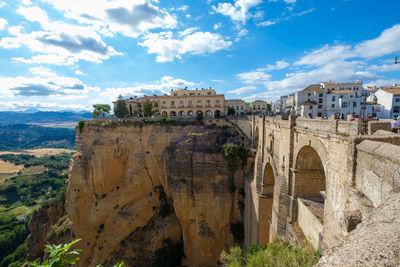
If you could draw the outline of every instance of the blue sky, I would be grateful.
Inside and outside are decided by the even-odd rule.
[[[271,101],[282,95],[294,92],[314,83],[331,80],[336,81],[364,80],[364,85],[389,85],[400,82],[400,64],[393,64],[395,55],[400,57],[400,0],[238,0],[155,1],[137,0],[9,0],[0,2],[0,110],[23,110],[29,108],[37,108],[43,110],[78,110],[89,109],[94,103],[111,103],[120,93],[124,96],[137,96],[166,93],[175,88],[214,88],[228,98],[240,98],[250,101],[256,99]]]

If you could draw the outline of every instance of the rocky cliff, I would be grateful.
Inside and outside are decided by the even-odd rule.
[[[72,230],[76,237],[82,238],[78,245],[82,248],[80,266],[110,265],[123,260],[130,266],[147,266],[158,263],[175,265],[182,260],[182,265],[191,266],[216,266],[221,251],[240,241],[241,232],[243,197],[243,178],[251,172],[252,159],[248,160],[246,167],[239,168],[234,171],[228,169],[219,148],[230,139],[239,143],[243,139],[233,127],[207,127],[199,125],[177,126],[113,122],[100,124],[96,123],[86,124],[77,135],[77,146],[78,152],[72,159],[68,189],[66,195],[66,209],[72,224]]]

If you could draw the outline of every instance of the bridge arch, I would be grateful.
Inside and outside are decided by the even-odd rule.
[[[259,245],[264,245],[270,242],[270,238],[271,227],[273,208],[274,195],[275,181],[275,174],[274,169],[271,163],[267,162],[264,167],[263,173],[262,190],[260,197],[259,208],[258,242]]]
[[[318,152],[311,146],[307,145],[302,147],[298,152],[296,156],[295,161],[293,188],[293,196],[296,197],[309,198],[318,201],[324,201],[320,193],[326,190],[326,178],[324,165],[322,160]]]

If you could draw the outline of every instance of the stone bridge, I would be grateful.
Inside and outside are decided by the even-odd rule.
[[[244,218],[246,247],[255,244],[266,244],[277,236],[284,239],[296,242],[301,246],[306,238],[316,249],[326,249],[336,245],[366,217],[368,213],[383,202],[391,189],[400,185],[400,162],[397,158],[393,159],[393,150],[400,155],[400,142],[399,135],[380,130],[380,134],[358,135],[358,122],[296,118],[290,117],[286,120],[275,117],[252,117],[251,119],[231,122],[245,133],[250,133],[253,141],[253,148],[257,151],[254,169],[254,177],[245,182],[245,213]],[[378,130],[380,127],[369,127]]]

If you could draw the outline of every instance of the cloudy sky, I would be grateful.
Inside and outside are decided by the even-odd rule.
[[[111,103],[118,95],[129,96],[169,92],[171,88],[213,88],[231,98],[275,100],[281,95],[299,90],[310,84],[328,80],[341,81],[363,80],[365,85],[389,85],[400,81],[400,64],[393,64],[395,55],[400,57],[400,1],[394,0],[198,0],[168,0],[9,0],[0,2],[0,110],[23,110],[29,108],[37,108],[43,110],[78,110],[89,109],[94,103]]]

